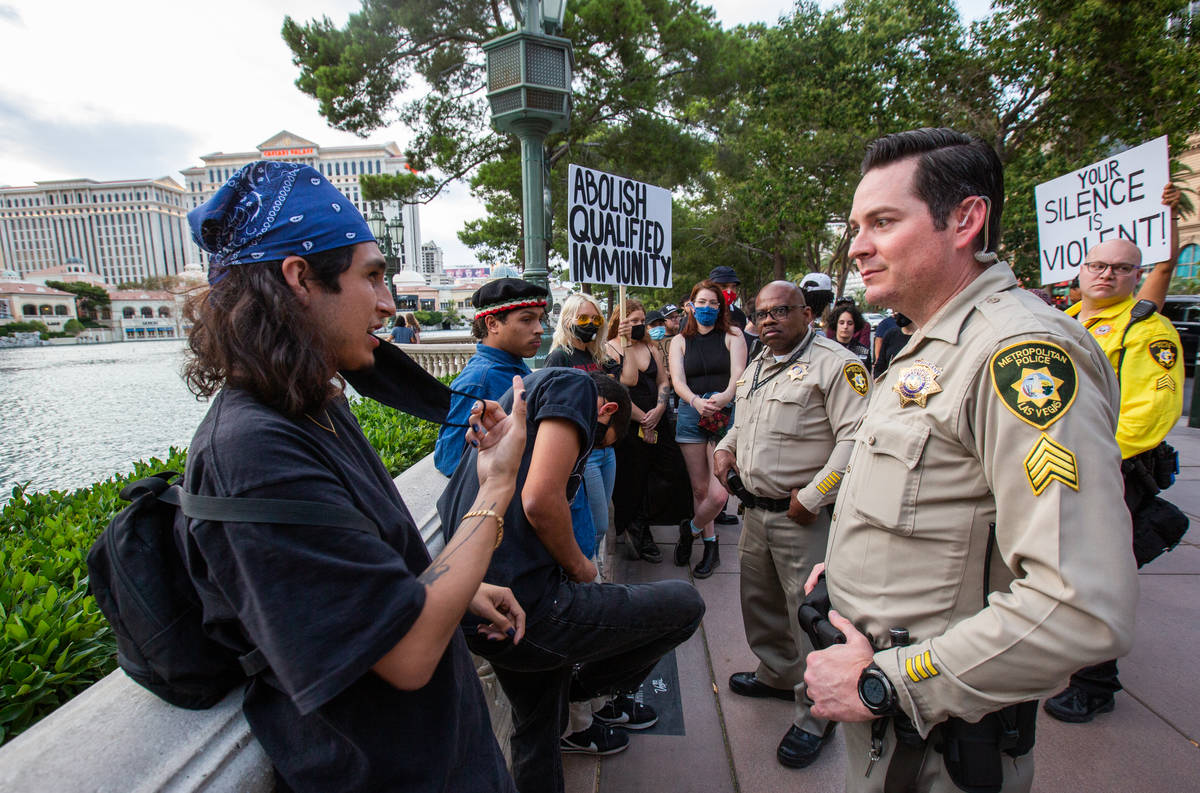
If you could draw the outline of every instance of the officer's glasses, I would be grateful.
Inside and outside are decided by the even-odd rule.
[[[1116,263],[1112,264],[1104,262],[1093,261],[1082,264],[1092,275],[1100,275],[1110,268],[1114,275],[1119,276],[1126,276],[1138,269],[1137,265],[1126,263]]]
[[[755,323],[759,323],[764,320],[769,316],[774,319],[782,321],[786,318],[791,311],[802,307],[797,305],[779,305],[763,311],[756,311],[750,316]]]
[[[598,328],[603,324],[603,319],[597,316],[578,316],[575,321],[576,325],[581,328],[593,327]]]

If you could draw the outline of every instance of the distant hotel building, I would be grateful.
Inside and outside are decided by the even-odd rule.
[[[185,169],[181,172],[185,179],[188,208],[198,206],[212,196],[220,186],[244,165],[262,159],[300,162],[311,166],[321,172],[358,207],[366,218],[378,208],[390,220],[396,215],[394,202],[366,202],[361,198],[359,176],[366,174],[401,173],[408,168],[408,163],[395,143],[324,147],[286,131],[280,132],[257,146],[255,151],[231,153],[218,152],[201,156],[204,165]],[[407,203],[403,208],[403,240],[400,269],[418,271],[421,260],[420,224],[417,206]],[[190,242],[190,257],[208,266],[208,256]]]
[[[427,284],[440,283],[444,275],[444,252],[435,242],[431,241],[421,244],[421,265],[420,272],[424,277]]]
[[[87,178],[38,182],[28,187],[0,187],[0,266],[24,277],[28,272],[60,267],[73,258],[111,284],[182,272],[189,243],[185,217],[188,206],[183,189],[171,177],[99,182]]]

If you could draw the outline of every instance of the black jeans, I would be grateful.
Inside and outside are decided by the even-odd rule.
[[[698,627],[706,607],[696,588],[679,580],[637,585],[580,584],[564,580],[550,596],[555,602],[545,617],[526,627],[525,638],[516,646],[507,641],[499,646],[482,638],[468,637],[471,650],[490,661],[512,707],[514,728],[511,740],[513,775],[520,793],[563,793],[564,783],[559,740],[568,724],[568,703],[614,693],[633,693],[663,655],[689,638]]]
[[[1078,688],[1093,696],[1101,696],[1114,694],[1123,688],[1119,681],[1117,660],[1113,659],[1096,665],[1083,668],[1072,675],[1070,679],[1070,686]]]
[[[632,423],[626,435],[615,449],[616,461],[616,474],[613,494],[614,516],[614,526],[623,531],[634,525],[647,524],[649,519],[647,503],[650,481],[650,471],[658,466],[660,457],[659,450],[664,422],[660,422],[659,429],[660,434],[658,444],[648,444],[637,435],[637,426]]]

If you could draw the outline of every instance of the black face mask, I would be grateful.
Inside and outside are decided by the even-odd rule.
[[[452,393],[478,401],[476,396],[448,388],[396,346],[384,341],[375,351],[375,366],[367,370],[340,372],[345,380],[361,395],[416,417],[448,426],[466,427],[468,424],[451,424],[446,421]]]
[[[639,324],[631,327],[631,331],[630,336],[633,341],[640,341],[645,337],[646,329],[645,324]]]
[[[591,342],[595,337],[598,331],[598,328],[592,327],[583,327],[576,325],[572,327],[573,334],[581,341],[586,344]]]

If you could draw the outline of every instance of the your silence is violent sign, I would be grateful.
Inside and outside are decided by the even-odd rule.
[[[670,191],[623,177],[571,164],[569,168],[568,232],[570,236],[569,262],[571,280],[575,282],[644,287],[670,287],[672,283],[672,211]]]
[[[1090,248],[1103,241],[1120,238],[1130,240],[1141,250],[1144,264],[1156,263],[1169,257],[1169,210],[1161,202],[1162,189],[1169,181],[1167,136],[1163,136],[1037,186],[1035,192],[1039,237],[1041,280],[1043,284],[1063,282],[1076,276]]]

